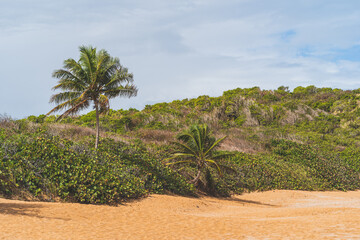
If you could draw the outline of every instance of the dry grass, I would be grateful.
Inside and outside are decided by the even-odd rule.
[[[8,116],[5,114],[0,114],[0,128],[9,130],[13,131],[14,129],[18,129],[19,127],[19,125]]]
[[[92,136],[96,133],[95,129],[94,129],[87,127],[78,126],[69,124],[54,123],[48,125],[48,133],[54,136],[58,136],[62,138],[65,138],[73,140],[78,140],[84,137]]]
[[[280,122],[283,125],[293,125],[298,122],[305,120],[313,121],[316,117],[318,117],[320,113],[327,114],[325,111],[318,109],[315,110],[305,105],[299,105],[297,109],[293,111],[287,110]]]
[[[229,136],[223,141],[220,147],[220,150],[229,151],[236,151],[253,154],[254,153],[256,153],[260,151],[259,146],[248,141],[240,137],[240,138],[233,136]]]
[[[92,128],[88,127],[80,126],[69,124],[55,123],[53,123],[48,125],[48,133],[54,136],[59,136],[59,137],[68,139],[73,140],[80,140],[85,137],[89,137],[97,135],[96,134],[96,130]],[[129,143],[132,139],[136,138],[131,136],[125,135],[120,135],[115,133],[109,132],[104,132],[100,131],[100,137],[103,137],[110,138],[116,141]]]
[[[163,130],[145,129],[141,129],[137,132],[137,136],[142,139],[145,143],[149,143],[166,144],[171,143],[169,142],[174,141],[176,133],[167,130]]]

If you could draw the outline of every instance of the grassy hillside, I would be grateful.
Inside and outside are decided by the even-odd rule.
[[[332,142],[340,147],[355,144],[359,139],[360,126],[359,109],[360,90],[346,91],[328,88],[317,88],[313,86],[307,87],[296,87],[292,93],[285,87],[280,87],[276,90],[262,90],[257,87],[246,89],[236,89],[224,92],[223,96],[217,97],[201,96],[194,99],[177,100],[169,103],[160,103],[147,106],[141,111],[135,109],[111,111],[101,118],[102,131],[110,132],[133,138],[137,137],[150,142],[161,142],[172,140],[173,134],[195,123],[206,123],[218,134],[229,134],[233,141],[238,142],[238,146],[229,144],[228,148],[234,147],[234,150],[256,152],[264,149],[264,144],[260,144],[258,140],[268,140],[267,136],[302,141],[314,138],[320,143],[325,136],[332,139],[327,139],[326,143]],[[62,123],[69,123],[81,126],[94,127],[95,123],[95,112],[93,111],[85,115],[64,119]],[[37,123],[54,122],[55,116],[46,117],[42,115],[38,117],[32,116],[27,119]],[[340,137],[340,142],[335,143],[333,137]]]
[[[194,195],[199,190],[209,194],[224,196],[245,191],[277,189],[332,190],[351,190],[360,188],[360,91],[310,87],[296,87],[292,92],[286,87],[280,87],[276,90],[262,90],[257,87],[246,89],[236,89],[224,92],[220,97],[201,96],[194,99],[186,99],[146,106],[142,111],[134,109],[112,111],[101,117],[102,140],[98,150],[93,149],[95,118],[95,113],[91,112],[81,116],[64,118],[60,123],[55,123],[55,116],[30,116],[29,118],[15,121],[3,115],[0,121],[0,156],[2,160],[0,167],[0,192],[6,196],[16,196],[52,200],[56,199],[89,203],[117,203],[126,199],[141,197],[153,192],[172,192],[178,194]],[[220,151],[233,152],[232,156],[223,160],[222,164],[228,167],[223,177],[218,176],[215,171],[208,170],[198,190],[187,181],[194,175],[195,170],[194,166],[166,166],[163,160],[171,155],[173,148],[171,144],[176,134],[192,124],[206,123],[217,137],[228,136],[222,145]]]

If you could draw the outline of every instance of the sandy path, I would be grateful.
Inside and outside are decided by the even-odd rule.
[[[116,207],[57,203],[39,203],[0,199],[0,239],[360,239],[360,191],[352,192],[313,192],[291,191],[271,191],[269,192],[245,194],[228,200],[205,197],[201,198],[187,198],[175,196],[154,195],[143,200]]]

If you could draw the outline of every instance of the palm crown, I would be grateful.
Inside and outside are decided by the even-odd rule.
[[[209,167],[215,167],[218,171],[221,176],[222,174],[221,167],[216,160],[226,156],[224,155],[214,155],[214,151],[219,145],[227,136],[221,138],[217,140],[216,138],[212,136],[210,130],[207,125],[193,125],[187,130],[179,134],[177,137],[178,142],[174,142],[178,149],[169,160],[172,159],[181,158],[180,161],[168,163],[169,164],[188,163],[196,165],[198,170],[197,174],[192,181],[195,185],[199,181],[201,173],[203,172],[203,170]]]

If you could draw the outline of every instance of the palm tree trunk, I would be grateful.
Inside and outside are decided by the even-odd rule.
[[[201,169],[199,167],[196,177],[191,181],[194,185],[198,185],[197,184],[200,178],[201,173]]]
[[[96,149],[98,148],[99,140],[99,114],[98,103],[99,102],[95,101],[96,117],[96,133],[95,148]]]

